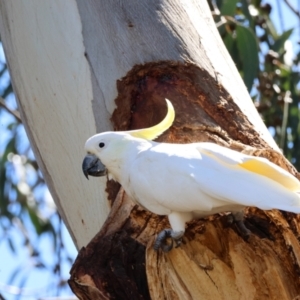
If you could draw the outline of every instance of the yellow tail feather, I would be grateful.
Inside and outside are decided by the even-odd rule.
[[[265,159],[264,159],[256,157],[254,158],[248,159],[244,162],[238,165],[249,171],[259,174],[275,181],[292,191],[300,191],[300,182],[292,175],[283,169]]]

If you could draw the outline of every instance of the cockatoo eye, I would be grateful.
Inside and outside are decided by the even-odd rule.
[[[102,149],[105,145],[105,143],[101,142],[99,144],[100,149],[101,147]]]

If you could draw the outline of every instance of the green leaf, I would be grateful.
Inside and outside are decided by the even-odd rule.
[[[228,33],[227,33],[223,39],[223,41],[227,49],[235,63],[235,64],[239,64],[239,52],[237,48],[237,43],[235,38],[233,38],[232,34]]]
[[[223,39],[223,41],[227,49],[230,53],[232,52],[235,41],[233,38],[231,34],[227,33]]]
[[[241,9],[245,17],[248,21],[249,22],[249,26],[252,28],[254,28],[254,22],[249,10],[249,2],[246,0],[242,0],[241,2],[242,6],[241,4]]]
[[[236,29],[237,38],[236,37],[239,54],[242,65],[242,73],[245,84],[250,93],[254,80],[257,76],[259,68],[258,47],[258,43],[256,37],[251,29],[239,25]]]
[[[278,34],[276,29],[272,21],[269,17],[265,17],[266,19],[266,24],[265,22],[266,27],[265,29],[268,34],[269,39],[272,38],[270,39],[276,40],[278,38]]]
[[[284,32],[276,39],[274,43],[270,48],[276,52],[282,53],[284,50],[284,44],[288,39],[291,35],[293,31],[293,28]]]
[[[219,9],[220,9],[221,15],[226,16],[234,16],[236,11],[236,6],[238,1],[236,0],[226,0],[222,1],[222,4]]]
[[[38,215],[37,212],[37,210],[33,208],[28,205],[26,205],[27,210],[33,226],[34,226],[37,234],[39,235],[41,234],[43,230],[42,229],[42,224],[41,220]]]
[[[5,188],[7,183],[6,172],[6,168],[8,161],[7,162],[7,157],[10,152],[14,152],[15,149],[14,146],[15,141],[13,137],[8,141],[8,142],[4,151],[3,155],[0,156],[0,199],[1,199],[0,203],[0,207],[1,217],[5,215],[7,217],[12,220],[12,215],[10,214],[8,210],[9,200],[7,193],[5,193]]]

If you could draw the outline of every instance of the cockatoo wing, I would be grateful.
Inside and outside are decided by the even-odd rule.
[[[158,214],[167,214],[172,211],[183,212],[196,211],[203,215],[224,211],[235,211],[247,206],[255,206],[262,209],[279,209],[297,213],[300,213],[300,196],[294,191],[300,189],[297,179],[284,170],[263,159],[250,156],[210,143],[198,143],[185,145],[163,144],[156,145],[147,151],[140,153],[133,163],[125,168],[126,172],[130,169],[130,178],[125,182],[121,183],[125,189],[136,201],[149,210]]]
[[[198,148],[200,152],[210,156],[223,163],[236,166],[237,165],[249,171],[254,173],[259,174],[273,180],[282,185],[288,189],[292,191],[300,191],[300,181],[296,179],[293,175],[266,159],[261,157],[255,157],[231,150],[212,143],[199,143]]]
[[[202,157],[202,165],[210,168],[206,175],[199,173],[196,178],[203,191],[211,196],[224,201],[242,204],[246,206],[254,206],[266,210],[274,208],[297,213],[300,213],[300,195],[296,192],[300,190],[300,184],[298,180],[286,171],[265,159],[246,155],[211,143],[200,143],[196,146]]]
[[[197,174],[201,167],[201,156],[195,147],[187,147],[187,145],[179,145],[165,144],[161,143],[152,148],[151,150],[140,153],[133,163],[125,168],[126,172],[129,170],[130,176],[126,182],[121,183],[130,196],[147,209],[158,214],[168,214],[172,211],[182,212],[201,211],[207,216],[215,207],[224,204],[217,200],[202,192],[202,187],[198,184]],[[202,174],[206,174],[209,170],[202,168]]]

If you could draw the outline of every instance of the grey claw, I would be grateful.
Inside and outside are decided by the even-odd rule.
[[[235,222],[234,217],[232,214],[229,214],[225,217],[227,217],[227,221],[229,224],[233,224]]]
[[[232,215],[239,233],[243,238],[247,240],[251,234],[251,231],[245,226],[244,221],[244,211],[240,211],[238,212],[232,213]]]
[[[153,248],[157,251],[161,248],[163,252],[169,252],[173,247],[174,241],[175,243],[175,248],[179,247],[181,245],[183,232],[178,233],[174,233],[172,229],[165,229],[159,233],[155,241]],[[167,242],[167,240],[170,240],[170,242]]]
[[[251,234],[251,231],[245,226],[244,221],[240,220],[238,221],[236,221],[236,226],[237,224],[238,229],[243,237],[247,239],[248,239]]]
[[[173,247],[173,239],[171,239],[171,243],[169,244],[167,243],[167,239],[171,237],[172,233],[172,230],[170,229],[166,229],[162,231],[158,234],[158,235],[156,239],[153,248],[154,246],[154,250],[158,251],[160,247],[164,252],[169,252]]]

